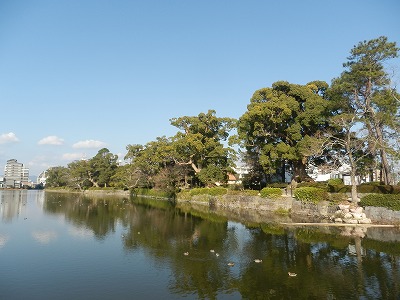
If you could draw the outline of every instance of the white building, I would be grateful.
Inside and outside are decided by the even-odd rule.
[[[29,169],[25,167],[22,163],[18,163],[16,159],[11,159],[7,161],[4,172],[5,186],[5,187],[12,188],[22,188],[24,184],[28,184],[29,182]]]
[[[336,169],[324,170],[315,166],[310,165],[308,169],[308,175],[316,181],[328,181],[329,179],[333,179],[338,178],[342,179],[345,185],[351,185],[351,178],[350,173],[351,169],[349,164],[344,163]],[[355,179],[357,184],[365,183],[370,181],[369,176],[364,177],[357,175]],[[380,171],[378,170],[374,172],[374,182],[379,180]]]
[[[37,184],[43,184],[41,185],[45,186],[47,177],[47,173],[48,172],[45,171],[41,172],[37,178]]]
[[[234,172],[238,175],[236,176],[237,180],[233,183],[239,184],[242,183],[243,178],[250,172],[250,168],[244,165],[240,165],[233,168]],[[231,177],[230,180],[232,180]]]

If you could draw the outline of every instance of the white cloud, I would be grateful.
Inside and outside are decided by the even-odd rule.
[[[48,136],[42,139],[37,143],[40,145],[63,145],[64,141],[63,139],[56,136]]]
[[[4,144],[9,143],[18,142],[19,140],[14,133],[10,132],[10,133],[1,134],[0,137],[0,144]]]
[[[85,154],[83,153],[66,153],[62,155],[62,159],[65,160],[70,161],[77,160],[85,158]]]
[[[74,144],[73,145],[72,147],[77,149],[80,148],[98,148],[105,147],[106,145],[106,143],[100,141],[92,140],[87,140],[85,141],[80,141]]]
[[[32,237],[37,241],[42,244],[47,244],[52,240],[56,238],[57,238],[57,234],[55,231],[51,231],[51,230],[49,231],[33,231],[32,233]]]

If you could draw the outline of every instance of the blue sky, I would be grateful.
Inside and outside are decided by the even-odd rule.
[[[329,83],[343,71],[342,65],[353,46],[362,41],[384,36],[400,45],[400,1],[396,0],[277,1],[157,0],[136,1],[74,0],[0,0],[0,175],[7,160],[13,158],[29,167],[32,176],[52,166],[65,165],[76,159],[93,157],[103,146],[123,158],[128,144],[144,144],[154,140],[159,136],[173,136],[178,130],[169,123],[170,118],[197,115],[210,109],[216,110],[217,116],[239,118],[244,112],[254,91],[281,80],[302,84],[315,80],[323,80]],[[397,83],[400,73],[399,59],[391,62]]]

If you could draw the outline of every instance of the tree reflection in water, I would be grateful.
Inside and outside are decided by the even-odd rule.
[[[124,248],[127,253],[140,250],[145,252],[146,258],[153,263],[169,269],[171,273],[169,288],[171,294],[183,296],[193,295],[197,298],[212,299],[231,297],[250,299],[360,299],[396,299],[400,294],[399,286],[400,278],[400,244],[395,238],[391,241],[379,241],[370,237],[375,235],[372,228],[364,237],[344,236],[341,228],[312,228],[308,227],[286,228],[278,223],[245,223],[231,222],[226,214],[221,215],[204,207],[202,209],[178,205],[166,201],[138,198],[131,199],[117,198],[90,198],[77,194],[46,193],[44,208],[48,213],[65,215],[66,219],[75,226],[89,228],[98,240],[115,233],[116,224],[123,226],[124,232],[122,236]],[[392,229],[392,235],[400,237],[399,229]],[[295,277],[288,276],[288,272],[297,273]],[[262,263],[253,263],[256,258],[262,260]],[[234,266],[227,266],[230,261],[235,262]],[[189,251],[187,256],[182,254]]]

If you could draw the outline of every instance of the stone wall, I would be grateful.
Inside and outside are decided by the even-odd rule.
[[[282,197],[275,199],[268,199],[257,196],[228,195],[224,195],[212,202],[216,206],[222,207],[230,209],[249,209],[263,211],[268,211],[273,212],[279,210],[291,211],[292,206],[293,198],[289,197]]]
[[[327,201],[323,201],[317,204],[307,203],[303,203],[290,196],[285,196],[275,199],[268,199],[257,196],[228,195],[216,197],[209,196],[209,204],[218,207],[226,209],[255,210],[261,212],[266,212],[285,211],[290,212],[293,222],[319,222],[325,220],[329,222],[341,219],[339,222],[353,224],[368,224],[372,222],[374,224],[387,224],[400,225],[400,211],[393,211],[385,208],[375,207],[366,207],[362,212],[353,211],[353,209],[363,210],[361,207],[357,208],[344,208],[339,205],[332,205],[332,203]]]
[[[367,206],[364,211],[368,218],[370,218],[373,223],[378,224],[391,224],[400,225],[400,211],[395,211],[382,207],[375,207]]]

